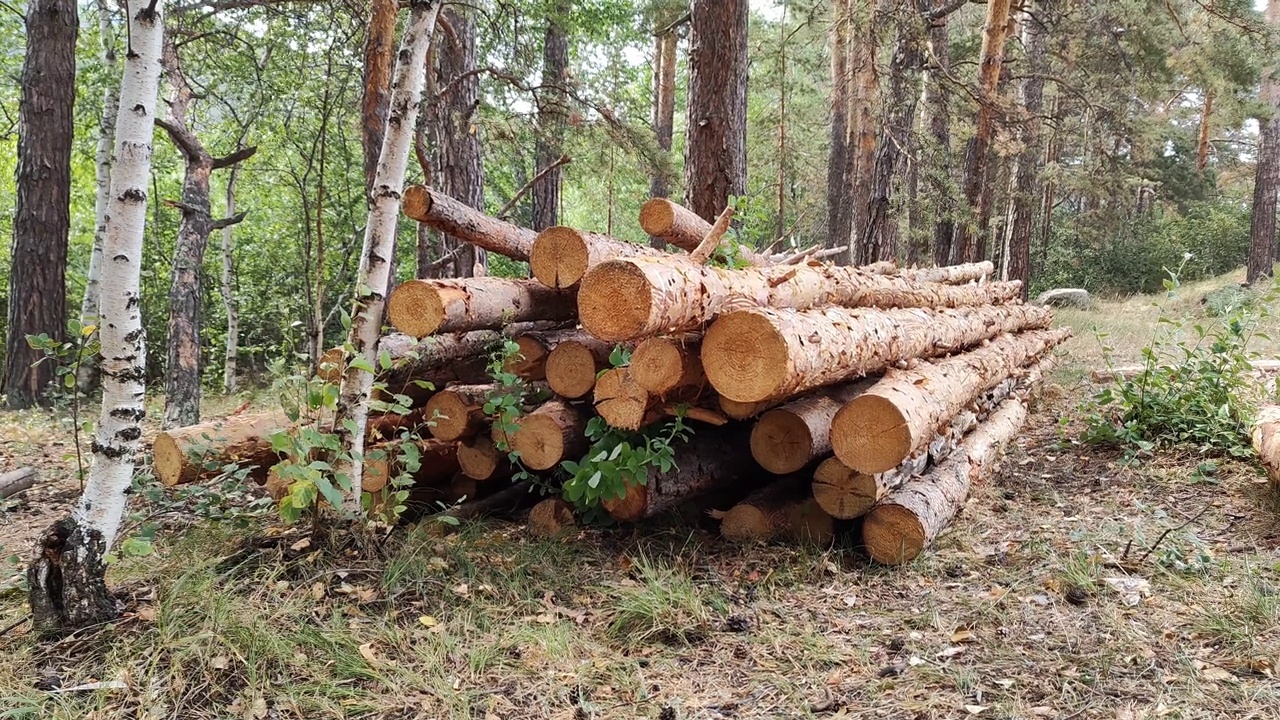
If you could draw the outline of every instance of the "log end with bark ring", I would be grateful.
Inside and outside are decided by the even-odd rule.
[[[741,403],[765,401],[773,397],[788,379],[789,351],[784,337],[767,317],[752,311],[738,311],[722,316],[713,323],[705,335],[702,347],[702,360],[704,371],[710,383],[723,396]]]
[[[774,474],[783,475],[799,471],[814,458],[815,439],[808,425],[794,413],[781,409],[767,411],[755,424],[750,437],[750,446],[753,457],[766,470]]]
[[[900,506],[889,504],[875,507],[865,518],[862,530],[862,539],[868,553],[875,562],[888,565],[897,565],[909,562],[917,557],[923,550],[926,544],[926,533],[919,519],[910,511]]]
[[[432,201],[430,193],[427,188],[421,185],[412,185],[405,188],[402,197],[402,213],[407,217],[420,222],[429,216],[432,206]]]
[[[866,474],[886,472],[895,468],[912,453],[914,444],[910,428],[900,410],[888,399],[876,394],[865,394],[847,403],[837,412],[831,424],[831,443],[836,456],[848,467]]]
[[[529,259],[530,271],[535,278],[546,286],[557,289],[566,289],[576,286],[586,273],[590,262],[590,249],[587,239],[577,230],[563,226],[557,226],[545,230],[539,233],[532,246]]]
[[[430,432],[433,437],[445,441],[456,441],[475,435],[479,428],[475,427],[474,419],[465,398],[456,393],[445,390],[432,396],[428,401],[425,408],[425,415],[430,427]]]
[[[679,385],[685,372],[683,352],[677,342],[668,338],[651,338],[639,343],[632,355],[630,365],[632,375],[637,383],[647,391],[656,395],[664,395]]]
[[[521,418],[518,429],[511,436],[511,449],[519,453],[520,462],[530,469],[541,471],[552,469],[565,459],[566,449],[562,427],[551,417],[533,413]]]
[[[597,413],[612,427],[629,430],[639,430],[645,423],[650,405],[650,395],[633,378],[628,368],[613,368],[602,373],[596,382],[594,396],[594,405]]]
[[[466,292],[462,289],[431,281],[416,280],[399,284],[392,293],[388,302],[388,319],[397,330],[413,337],[419,338],[434,334],[447,321],[447,304],[460,300],[465,301]]]
[[[536,537],[553,538],[576,527],[576,519],[572,507],[561,498],[553,497],[541,501],[530,510],[527,525],[529,532]]]
[[[648,504],[648,486],[639,484],[628,484],[624,496],[620,498],[604,499],[601,503],[610,516],[619,521],[628,522],[634,522],[643,518]]]
[[[644,231],[652,236],[665,237],[670,234],[675,221],[674,205],[669,200],[662,198],[654,198],[645,202],[639,213],[639,224]]]
[[[543,342],[536,337],[529,335],[521,335],[513,338],[518,348],[517,356],[510,359],[504,364],[503,370],[526,380],[537,381],[546,379],[545,367],[549,352]]]
[[[499,450],[489,436],[481,435],[470,440],[460,443],[457,450],[458,463],[463,474],[478,481],[485,481],[493,479],[504,473],[508,467],[508,461],[506,455]]]
[[[594,336],[605,341],[617,342],[632,339],[643,335],[649,320],[652,302],[652,285],[641,268],[630,262],[607,261],[592,268],[582,281],[578,296],[579,319],[584,328]]]
[[[721,517],[720,530],[722,537],[732,542],[763,542],[768,540],[774,535],[774,528],[767,515],[761,508],[747,503],[739,503],[724,513]]]
[[[852,519],[864,516],[874,505],[877,500],[877,487],[874,477],[853,470],[846,466],[837,458],[827,458],[815,470],[812,492],[814,500],[821,509],[834,518],[843,519]]]
[[[556,346],[546,358],[545,369],[546,380],[553,392],[562,397],[570,399],[578,399],[589,395],[595,386],[598,369],[595,354],[582,343],[575,341],[566,341]]]
[[[194,482],[199,474],[199,464],[188,460],[174,438],[167,433],[162,432],[156,435],[153,444],[153,470],[157,478],[166,486],[172,486]]]

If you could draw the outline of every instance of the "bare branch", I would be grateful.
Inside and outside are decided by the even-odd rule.
[[[212,164],[212,169],[221,169],[235,165],[255,155],[257,150],[256,146],[241,148],[226,156],[213,159]]]
[[[220,230],[240,223],[247,217],[248,211],[242,211],[233,216],[213,221],[212,226],[212,230]]]
[[[571,158],[566,153],[553,163],[544,168],[540,171],[528,182],[518,190],[515,194],[498,212],[496,216],[500,218],[505,217],[523,197],[539,182],[555,169],[572,162]]]

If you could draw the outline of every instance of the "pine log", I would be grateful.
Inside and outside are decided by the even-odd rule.
[[[570,321],[576,317],[576,297],[571,293],[556,291],[534,280],[491,277],[486,276],[457,279],[423,279],[407,281],[398,285],[391,295],[388,305],[388,318],[396,329],[412,337],[423,337],[438,333],[449,333],[501,328],[513,322],[546,321]]]
[[[731,308],[746,307],[805,309],[827,305],[851,307],[959,307],[1009,302],[1020,297],[1020,284],[1015,281],[963,286],[917,282],[900,275],[876,275],[859,268],[822,265],[774,266],[741,270],[730,270],[654,257],[614,258],[593,266],[583,279],[577,301],[581,324],[594,335],[605,340],[627,340],[674,332],[696,330]]]
[[[683,206],[664,198],[653,198],[642,206],[639,217],[640,225],[649,235],[660,238],[670,244],[689,252],[694,251],[713,228],[713,224]],[[749,248],[739,245],[738,255],[752,265],[760,266],[772,264],[769,259]]]
[[[418,449],[420,462],[419,468],[411,473],[413,485],[429,485],[453,477],[459,470],[456,444],[436,439],[418,439],[414,441]],[[398,442],[389,442],[365,448],[362,490],[366,492],[377,492],[388,486],[393,479],[405,471],[403,464],[404,451]]]
[[[439,514],[434,517],[448,516],[460,521],[472,521],[493,516],[509,516],[534,503],[540,497],[533,492],[533,484],[526,480],[508,486],[482,498],[470,500]],[[449,523],[438,523],[438,530],[444,532],[453,525]]]
[[[750,475],[758,473],[748,453],[742,451],[741,446],[745,439],[741,428],[729,427],[701,429],[687,442],[675,446],[675,466],[665,474],[651,467],[643,483],[636,482],[629,484],[623,498],[603,501],[603,506],[612,517],[620,521],[634,522],[652,517],[702,495],[740,486]]]
[[[756,422],[751,432],[750,447],[753,457],[766,470],[779,476],[797,472],[813,461],[831,452],[831,425],[839,410],[873,385],[875,380],[867,379],[825,388],[765,412]]]
[[[406,188],[403,195],[402,211],[407,216],[444,234],[458,238],[478,247],[519,261],[528,261],[536,232],[491,217],[431,188],[415,185]]]
[[[190,483],[217,476],[226,465],[235,464],[250,467],[250,477],[259,482],[265,482],[268,469],[279,460],[269,440],[274,433],[292,428],[294,424],[279,410],[238,415],[157,433],[153,443],[153,467],[156,477],[166,486]]]
[[[545,368],[547,382],[555,394],[568,399],[580,399],[590,394],[595,386],[599,373],[610,366],[609,359],[616,344],[596,339],[584,331],[581,336],[559,343],[548,356]]]
[[[1258,454],[1261,464],[1266,471],[1272,487],[1280,490],[1280,405],[1263,405],[1258,411],[1252,424],[1250,433],[1253,447]]]
[[[532,247],[529,260],[531,274],[539,281],[550,288],[565,290],[576,286],[589,269],[607,260],[622,257],[653,257],[668,262],[677,262],[688,265],[684,260],[648,246],[631,243],[603,235],[579,231],[568,227],[559,226],[550,228],[539,233]]]
[[[0,500],[13,496],[28,489],[34,485],[36,476],[33,468],[25,467],[6,472],[0,474]]]
[[[866,271],[873,274],[882,275],[890,275],[897,274],[899,270],[895,263],[888,261],[880,261],[861,267]]]
[[[831,445],[843,464],[855,470],[870,474],[885,472],[894,468],[926,443],[958,412],[988,390],[1071,336],[1069,328],[1004,335],[979,348],[941,360],[921,363],[916,368],[904,371],[889,370],[883,379],[840,409],[830,427]]]
[[[967,263],[950,266],[942,266],[922,268],[905,268],[897,270],[896,275],[914,282],[926,282],[952,284],[956,285],[980,281],[993,276],[994,272],[994,264],[988,261],[972,263]]]
[[[664,397],[680,388],[700,388],[707,384],[700,357],[701,333],[691,333],[686,335],[648,338],[636,345],[629,364],[632,376],[638,385],[653,395]]]
[[[494,384],[478,385],[452,385],[436,393],[427,403],[422,413],[432,436],[445,441],[457,441],[471,438],[488,429],[491,420],[484,411],[484,406],[495,392],[501,392],[501,386]],[[545,383],[533,382],[526,386],[527,396],[534,402],[544,402],[549,396],[549,391]]]
[[[466,476],[481,482],[490,481],[510,477],[513,471],[507,454],[499,449],[490,435],[483,433],[458,444],[457,454],[460,470]]]
[[[837,540],[837,520],[822,509],[812,497],[808,497],[803,502],[788,509],[788,534],[797,542],[820,547],[830,547]]]
[[[594,405],[596,413],[612,427],[629,430],[638,430],[647,423],[653,403],[653,398],[635,379],[629,367],[609,369],[600,374],[594,389]]]
[[[564,460],[580,456],[590,445],[585,435],[587,418],[579,409],[561,400],[551,400],[518,420],[518,429],[511,435],[511,449],[519,454],[520,463],[533,470],[551,470]]]
[[[385,386],[385,390],[375,394],[375,399],[390,401],[393,395],[407,396],[414,405],[425,402],[435,390],[450,383],[475,384],[489,381],[488,367],[489,356],[503,342],[504,334],[495,331],[483,330],[453,335],[434,336],[419,340],[402,333],[393,333],[383,336],[379,342],[379,356],[390,358],[391,368],[382,369],[380,363],[374,382]],[[324,353],[318,377],[330,383],[340,382],[345,366],[345,352],[339,347]]]
[[[444,488],[444,500],[451,505],[471,500],[476,500],[480,497],[481,485],[478,481],[461,473],[456,473]],[[497,484],[485,483],[486,487],[491,487]]]
[[[512,338],[518,347],[518,357],[512,359],[504,366],[504,370],[530,381],[541,381],[547,379],[546,365],[552,352],[562,344],[568,342],[595,341],[587,332],[579,328],[568,328],[558,330],[546,331],[542,330],[521,332]]]
[[[712,386],[722,395],[738,402],[754,402],[792,396],[818,387],[860,377],[911,358],[937,356],[956,351],[1003,333],[1046,327],[1053,315],[1041,307],[1011,305],[1007,306],[935,310],[922,308],[889,310],[829,308],[806,311],[757,309],[738,311],[722,316],[707,330],[702,347],[703,367]]]
[[[790,475],[775,480],[771,483],[756,490],[726,512],[712,512],[713,517],[719,517],[721,534],[725,539],[735,542],[763,542],[785,534],[812,540],[832,535],[833,519],[820,510],[816,513],[810,508],[802,507],[811,501],[808,478],[802,475]],[[826,518],[827,532],[822,532],[822,516]]]
[[[527,522],[528,531],[536,537],[547,538],[556,538],[565,532],[576,528],[576,519],[571,505],[559,497],[550,497],[539,502],[531,508]]]
[[[864,544],[873,561],[893,565],[910,562],[947,527],[966,501],[971,485],[990,476],[997,467],[1004,445],[1020,430],[1027,417],[1026,406],[1019,400],[1011,398],[966,438],[962,445],[946,461],[924,476],[911,480],[879,502],[865,518],[862,534]]]
[[[786,399],[781,399],[752,402],[741,402],[730,399],[718,394],[718,404],[721,411],[728,417],[735,420],[747,420],[758,416],[770,409],[784,403]]]

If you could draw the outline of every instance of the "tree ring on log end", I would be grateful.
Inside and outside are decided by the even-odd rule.
[[[533,470],[548,470],[555,467],[564,458],[565,446],[562,430],[552,417],[532,414],[521,419],[519,427],[511,437],[511,449],[519,453],[521,463]]]
[[[684,373],[684,363],[681,351],[675,342],[667,339],[654,338],[638,345],[631,358],[630,367],[633,376],[640,385],[650,392],[659,395],[663,395],[678,385]]]
[[[392,293],[388,302],[388,319],[395,328],[408,335],[419,338],[432,334],[443,322],[445,318],[444,302],[438,289],[428,282],[407,282],[398,286]]]
[[[838,458],[828,458],[819,465],[815,472],[812,487],[812,494],[819,507],[834,518],[849,520],[866,515],[877,499],[874,478],[846,467]],[[868,479],[871,487],[868,493]]]
[[[801,470],[813,456],[814,439],[808,425],[794,413],[778,409],[766,412],[756,423],[750,437],[750,446],[753,456],[762,467],[773,474],[782,475]]]
[[[772,534],[769,519],[763,511],[755,506],[744,503],[740,503],[727,511],[721,519],[720,529],[722,537],[733,542],[751,542],[768,540]]]
[[[425,411],[427,420],[433,424],[430,431],[433,437],[446,441],[456,441],[469,434],[470,412],[463,398],[455,392],[444,391],[433,395],[427,402]]]
[[[642,518],[648,502],[649,486],[632,483],[627,485],[624,496],[620,498],[603,499],[601,504],[612,517],[620,521],[635,521]]]
[[[702,349],[702,359],[704,371],[710,383],[721,395],[738,402],[757,402],[772,398],[786,381],[790,363],[788,347],[784,337],[765,315],[749,311],[739,311],[722,316],[711,325],[704,338]]]
[[[661,198],[655,198],[645,202],[640,211],[639,222],[642,228],[648,233],[655,236],[664,236],[670,233],[675,219],[674,205],[668,200]]]
[[[596,266],[583,278],[578,297],[579,316],[582,326],[594,336],[602,340],[616,342],[636,338],[643,334],[648,323],[651,309],[651,285],[643,271],[633,263],[609,261]]]
[[[837,457],[848,467],[867,474],[886,472],[895,468],[912,452],[912,439],[910,430],[901,412],[890,400],[876,394],[866,394],[853,399],[838,411],[831,424],[831,443]]]
[[[198,473],[198,463],[192,463],[188,464],[183,462],[183,454],[176,441],[166,433],[156,434],[153,445],[153,466],[156,477],[160,479],[164,485],[170,486],[193,481]]]
[[[883,505],[876,508],[865,517],[862,531],[863,541],[868,553],[873,560],[881,564],[894,565],[910,562],[920,554],[925,545],[925,535],[924,530],[916,516],[908,510],[896,505]]]
[[[578,399],[590,394],[596,383],[596,360],[591,350],[582,343],[574,341],[566,341],[556,346],[547,357],[545,368],[546,379],[553,392],[562,397],[570,399]]]
[[[561,226],[557,226],[541,231],[531,247],[529,263],[531,272],[535,278],[547,286],[556,289],[565,289],[575,286],[587,272],[590,251],[586,240],[580,232],[572,228]]]

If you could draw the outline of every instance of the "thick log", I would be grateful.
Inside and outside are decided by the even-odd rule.
[[[510,477],[513,471],[507,454],[499,449],[490,435],[483,433],[458,444],[457,455],[461,473],[480,482],[490,481]]]
[[[982,347],[938,361],[924,362],[909,371],[888,370],[884,378],[840,408],[830,427],[831,444],[837,457],[847,466],[863,473],[874,474],[891,470],[924,445],[957,413],[987,391],[1071,336],[1069,329],[1035,331],[999,337]]]
[[[452,477],[444,488],[444,500],[450,504],[455,504],[470,500],[477,500],[482,495],[482,487],[480,482],[461,473],[457,473]],[[484,487],[491,487],[497,484],[486,483]]]
[[[867,375],[908,359],[941,355],[967,347],[1002,333],[1047,327],[1052,313],[1040,307],[1011,305],[938,310],[920,308],[887,310],[831,308],[806,311],[755,309],[734,312],[720,317],[705,334],[702,349],[703,366],[711,385],[722,395],[738,402],[755,402],[792,396],[815,388]]]
[[[539,233],[532,247],[529,261],[531,274],[547,287],[562,290],[575,287],[590,268],[608,260],[623,257],[650,257],[688,265],[684,260],[648,246],[630,243],[604,235],[579,231],[565,226],[555,226]]]
[[[589,443],[585,435],[587,418],[582,411],[562,400],[551,400],[518,420],[518,427],[511,437],[511,449],[519,454],[520,463],[533,470],[550,470],[566,459],[579,457],[588,447]]]
[[[662,397],[684,388],[701,388],[707,383],[700,359],[701,333],[691,333],[684,335],[648,338],[637,344],[631,356],[630,367],[632,376],[639,385],[651,394]]]
[[[1258,411],[1252,424],[1250,433],[1253,446],[1263,467],[1266,471],[1272,488],[1280,488],[1280,406],[1272,405],[1263,405]]]
[[[745,439],[741,428],[730,427],[701,429],[687,442],[679,444],[675,449],[675,465],[670,472],[663,473],[651,468],[643,483],[635,482],[629,484],[622,498],[607,500],[602,503],[611,516],[619,521],[633,522],[652,517],[705,494],[736,487],[753,474],[760,475],[748,453],[742,451],[741,446]]]
[[[696,330],[728,310],[745,307],[805,309],[828,305],[851,307],[959,307],[1008,302],[1020,297],[1020,284],[1011,282],[961,286],[913,281],[902,275],[878,275],[859,268],[817,264],[729,270],[653,257],[614,258],[593,266],[582,281],[578,299],[580,323],[594,335],[605,340],[629,340],[667,333]]]
[[[34,485],[36,476],[33,468],[28,467],[0,473],[0,499],[11,497],[30,488]]]
[[[735,542],[764,542],[776,537],[786,535],[802,541],[824,543],[834,537],[834,519],[812,504],[807,477],[800,475],[785,476],[756,490],[726,512],[711,514],[721,520],[720,533],[725,539]]]
[[[694,251],[712,230],[713,225],[692,211],[665,198],[653,198],[642,206],[639,217],[640,226],[650,235],[689,252]],[[740,244],[737,255],[752,265],[760,266],[773,264],[770,259]]]
[[[536,537],[547,538],[557,537],[568,531],[576,529],[576,519],[571,505],[559,497],[550,497],[539,502],[531,508],[527,522],[528,531]]]
[[[616,344],[594,338],[583,330],[581,335],[559,343],[548,356],[545,367],[546,379],[553,392],[567,399],[578,399],[588,396],[595,386],[599,373],[610,366],[609,358]]]
[[[874,384],[875,380],[861,380],[824,389],[789,402],[766,412],[756,422],[751,432],[750,447],[753,456],[764,469],[779,476],[797,472],[815,460],[831,452],[831,425],[839,410]]]
[[[271,445],[271,435],[295,426],[281,411],[268,411],[233,416],[157,433],[153,443],[153,467],[156,477],[166,486],[190,483],[217,476],[226,465],[237,464],[250,467],[250,477],[260,483],[265,481],[268,469],[279,460]]]
[[[430,485],[453,477],[458,471],[457,449],[454,443],[433,439],[419,439],[413,442],[417,447],[420,461],[418,469],[411,472],[413,485]],[[404,449],[393,442],[368,447],[365,452],[362,491],[377,492],[388,486],[395,477],[406,471],[404,464]]]
[[[477,330],[500,329],[513,322],[546,321],[569,321],[576,317],[576,297],[571,293],[556,291],[534,280],[486,277],[455,279],[410,280],[398,285],[391,295],[388,308],[388,318],[396,329],[412,337],[423,337],[437,333],[467,332]]]
[[[426,225],[437,231],[463,240],[482,249],[522,261],[528,261],[534,240],[537,235],[535,231],[513,225],[489,216],[431,188],[415,185],[406,188],[403,195],[402,211],[406,216]]]
[[[878,563],[894,565],[911,561],[947,527],[966,501],[971,485],[990,476],[997,467],[1003,447],[1021,428],[1027,417],[1026,406],[1019,400],[1011,398],[966,438],[959,449],[927,475],[911,480],[879,502],[865,518],[862,532],[863,542],[871,558]]]

